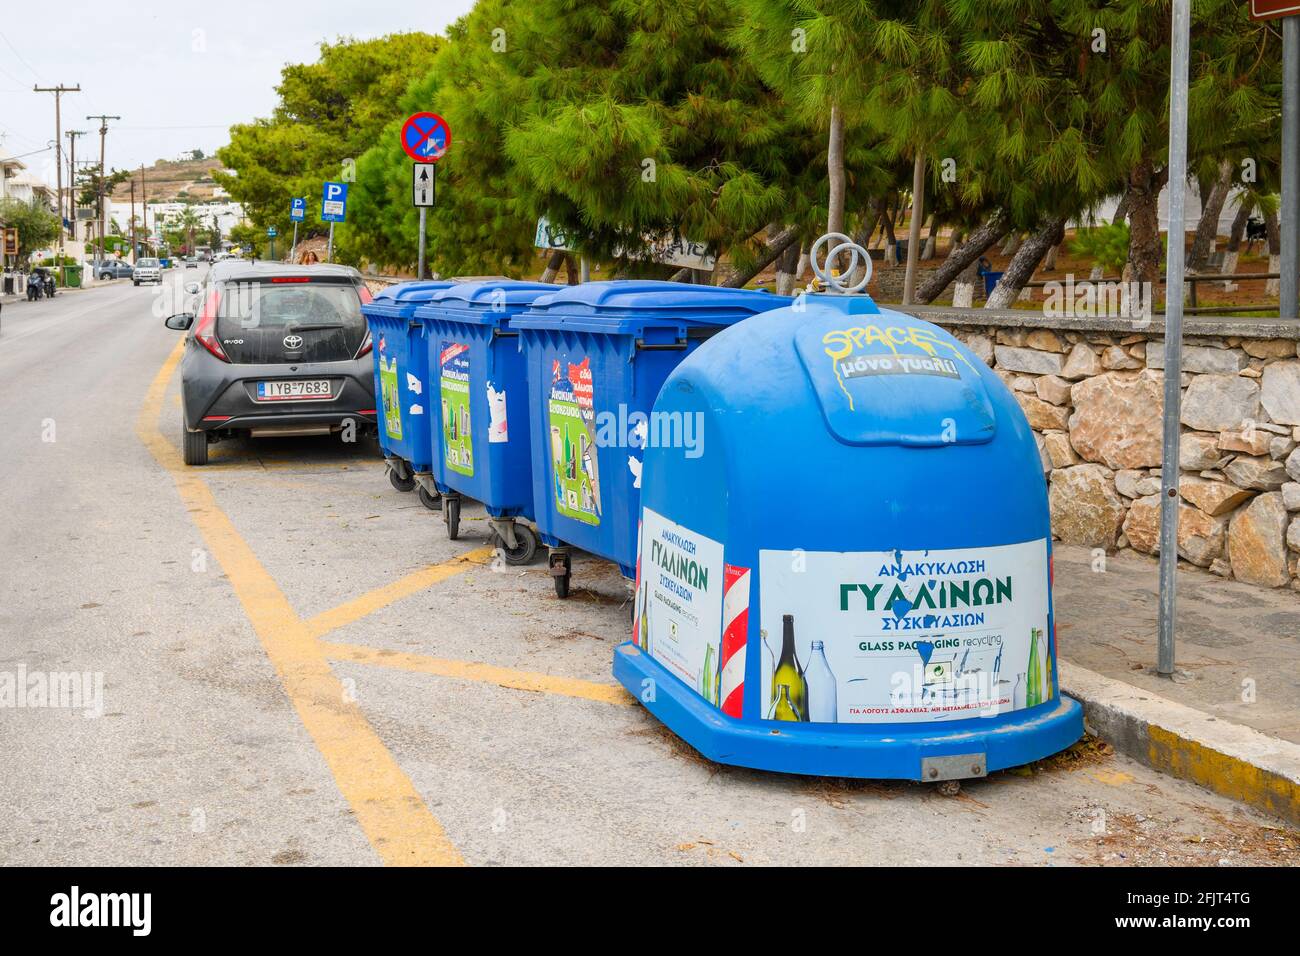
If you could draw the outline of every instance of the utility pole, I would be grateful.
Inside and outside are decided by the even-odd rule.
[[[65,134],[69,140],[69,196],[68,200],[70,232],[75,243],[77,236],[76,228],[77,220],[76,216],[77,204],[75,180],[76,167],[75,152],[75,143],[78,136],[85,135],[85,131],[75,130],[70,130]],[[79,261],[82,254],[78,253],[77,257]]]
[[[147,245],[149,236],[147,220],[146,188],[145,181],[145,168],[142,162],[140,169],[141,207],[141,221],[143,237],[144,241]]]
[[[104,254],[104,239],[106,230],[105,213],[105,183],[107,175],[105,161],[105,144],[109,120],[121,120],[120,116],[100,115],[88,115],[86,119],[99,119],[101,123],[99,131],[101,144],[100,157],[98,191],[98,211],[99,225],[97,243],[97,259],[102,265]]]
[[[130,193],[131,211],[130,215],[131,233],[132,265],[139,259],[137,238],[135,204],[136,185],[133,177],[130,183]]]
[[[61,95],[66,92],[80,92],[79,84],[72,87],[59,84],[53,87],[46,87],[34,86],[34,92],[50,92],[55,94],[56,112],[56,129],[55,152],[57,201],[60,217],[62,217],[63,209],[62,180],[62,140],[63,136],[61,128]]]

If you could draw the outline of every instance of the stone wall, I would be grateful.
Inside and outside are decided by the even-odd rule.
[[[1065,542],[1107,549],[1128,548],[1153,556],[1159,549],[1163,395],[1163,323],[1118,319],[1051,319],[1038,312],[918,308],[909,310],[948,329],[991,366],[1015,394],[1036,434],[1048,483],[1053,536]],[[1300,323],[1276,319],[1189,319],[1184,328],[1181,418],[1179,556],[1184,561],[1258,586],[1300,588],[1300,350]]]

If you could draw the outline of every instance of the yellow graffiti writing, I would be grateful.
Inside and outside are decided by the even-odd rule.
[[[897,357],[899,346],[910,345],[935,358],[940,357],[937,348],[946,349],[975,372],[974,368],[954,343],[943,339],[935,331],[920,327],[905,327],[891,326],[883,328],[873,325],[828,331],[823,337],[823,346],[832,363],[832,367],[839,386],[848,399],[850,410],[854,407],[852,398],[840,374],[839,362],[853,354],[856,349],[865,349],[874,344],[881,344]]]

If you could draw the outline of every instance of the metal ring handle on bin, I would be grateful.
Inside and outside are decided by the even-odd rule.
[[[868,285],[873,273],[873,265],[867,250],[843,233],[825,233],[814,244],[810,252],[810,261],[814,274],[829,290],[841,294],[851,294],[861,292]],[[830,263],[837,261],[841,253],[847,251],[852,255],[849,264],[840,276],[831,274],[829,269]],[[858,267],[860,257],[865,265],[865,276],[852,286],[846,286],[843,276],[851,276]],[[823,263],[819,263],[818,255],[822,245],[833,239],[839,241],[827,254]]]

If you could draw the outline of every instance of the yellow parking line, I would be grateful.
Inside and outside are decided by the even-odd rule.
[[[323,642],[324,651],[329,660],[361,663],[456,679],[490,683],[511,689],[552,694],[616,705],[631,706],[637,702],[620,686],[520,670],[477,662],[443,659],[417,654],[341,643]]]
[[[434,584],[486,563],[492,556],[493,548],[480,548],[439,564],[431,565],[310,618],[306,624],[312,636],[318,638],[332,631],[361,619],[388,605],[426,589]]]
[[[333,673],[318,642],[220,507],[198,472],[185,468],[175,448],[159,433],[158,422],[167,386],[182,356],[183,343],[177,345],[150,386],[137,422],[137,436],[174,480],[181,498],[209,549],[222,566],[288,696],[331,771],[338,786],[376,852],[389,865],[463,865],[463,859],[408,778]]]

